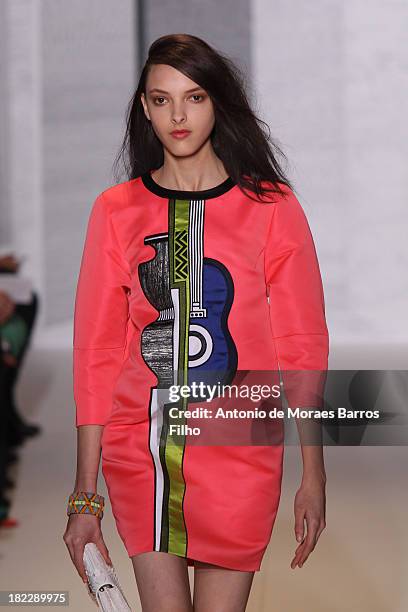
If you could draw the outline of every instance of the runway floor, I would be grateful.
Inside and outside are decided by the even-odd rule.
[[[302,568],[291,569],[290,564],[297,545],[294,536],[293,500],[301,477],[301,458],[299,446],[285,447],[284,479],[280,507],[271,540],[260,572],[256,573],[247,610],[253,612],[402,612],[408,611],[407,561],[408,453],[406,445],[396,446],[354,446],[324,447],[327,478],[327,524],[314,551]],[[72,564],[62,537],[66,523],[66,500],[74,485],[76,431],[74,423],[74,407],[71,388],[71,359],[69,351],[32,348],[24,365],[17,396],[21,412],[28,421],[42,424],[43,434],[26,442],[20,451],[20,462],[13,466],[12,474],[18,485],[10,495],[12,502],[12,516],[21,521],[18,528],[0,531],[0,590],[28,591],[35,590],[69,591],[70,610],[96,610]],[[335,354],[331,368],[406,369],[406,347],[344,347],[330,348]],[[104,537],[122,584],[133,610],[141,610],[132,566],[116,530],[107,499],[107,511],[103,520]],[[106,496],[105,484],[101,474],[98,490]],[[193,589],[193,568],[189,569]]]

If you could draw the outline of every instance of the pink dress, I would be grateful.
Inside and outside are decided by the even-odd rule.
[[[213,374],[224,384],[231,384],[243,373],[265,371],[271,380],[273,370],[326,370],[329,344],[321,277],[312,235],[303,209],[292,191],[284,185],[285,197],[274,194],[262,202],[252,200],[229,178],[212,189],[188,192],[161,188],[149,173],[109,188],[97,197],[90,214],[76,293],[73,350],[74,397],[76,405],[76,426],[91,424],[104,425],[102,440],[102,470],[117,528],[130,557],[148,551],[164,551],[186,558],[190,566],[197,560],[243,571],[259,571],[273,528],[280,500],[284,448],[280,421],[272,427],[273,443],[238,443],[246,426],[238,426],[236,439],[228,438],[235,428],[223,421],[215,432],[224,443],[198,444],[181,434],[176,445],[169,433],[169,408],[178,407],[181,413],[204,405],[192,397],[169,402],[169,389],[172,384],[187,385],[199,380],[214,381]],[[309,406],[309,398],[293,390],[290,405]],[[207,408],[223,405],[218,396],[205,403]],[[189,424],[191,419],[178,416],[177,424]],[[203,419],[204,431],[210,421]]]

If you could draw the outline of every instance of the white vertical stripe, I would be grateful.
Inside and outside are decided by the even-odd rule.
[[[171,288],[171,295],[174,307],[173,334],[173,384],[178,384],[177,377],[177,373],[179,365],[178,359],[179,355],[179,343],[180,323],[179,319],[180,315],[179,302],[179,288]]]
[[[162,513],[164,482],[164,477],[159,455],[159,446],[160,438],[163,422],[163,415],[159,400],[159,393],[160,389],[152,389],[152,397],[150,409],[150,420],[151,424],[150,431],[150,441],[149,439],[150,449],[153,457],[156,470],[155,483],[155,550],[160,550],[160,544],[162,521]]]
[[[204,210],[205,200],[190,201],[190,220],[189,224],[188,255],[191,300],[190,311],[202,309],[203,255],[203,241],[204,237],[203,230]]]

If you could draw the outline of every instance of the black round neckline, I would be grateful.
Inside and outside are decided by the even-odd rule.
[[[165,198],[188,199],[208,199],[217,197],[225,193],[234,187],[236,184],[231,177],[227,177],[223,182],[211,188],[203,190],[190,191],[166,188],[155,182],[151,175],[154,170],[150,170],[141,175],[142,181],[145,187],[150,191],[157,195]]]

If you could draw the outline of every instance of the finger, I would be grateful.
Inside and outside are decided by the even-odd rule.
[[[302,554],[305,547],[305,540],[298,548],[295,553],[295,555],[291,563],[292,570],[293,569],[294,569],[298,563],[300,559]]]
[[[315,538],[315,545],[317,544],[317,540],[318,541],[321,534],[324,529],[324,527],[320,526],[317,530]]]
[[[113,566],[113,564],[110,557],[109,552],[103,539],[102,538],[96,543],[101,553],[108,565]]]
[[[306,539],[304,539],[301,544],[298,545],[295,551],[294,556],[294,557],[291,564],[294,565],[296,564],[301,557],[301,556],[304,552],[306,547]]]
[[[302,567],[305,562],[308,558],[311,552],[314,550],[315,546],[315,540],[311,540],[313,541],[307,542],[307,543],[304,550],[302,552],[299,561],[299,567]]]
[[[294,558],[292,560],[290,566],[293,570],[297,565],[299,560],[300,554],[296,554]]]
[[[300,546],[296,550],[295,557],[292,562],[292,566],[300,565],[298,566],[302,567],[308,556],[313,549],[315,545],[315,539],[313,536],[313,528],[309,528],[306,537]]]
[[[66,542],[66,545],[68,549],[69,554],[74,565],[75,565],[75,558],[74,551],[73,547],[71,543]]]
[[[83,556],[85,544],[81,543],[76,545],[74,553],[75,558],[74,562],[78,572],[84,582],[87,582],[88,580],[85,570],[83,559]]]
[[[316,538],[318,539],[325,528],[326,526],[326,524],[324,520],[322,520],[319,527]]]
[[[73,564],[84,582],[87,582],[87,577],[84,570],[82,576],[78,566],[76,556],[75,549],[72,543],[70,542],[66,542],[66,545],[68,549],[69,554]]]
[[[305,541],[305,546],[302,552],[299,563],[299,567],[302,567],[303,563],[305,562],[309,555],[315,547],[316,543],[316,536],[319,524],[316,520],[309,519],[308,524],[308,528],[307,535]]]
[[[292,568],[296,567],[296,565],[302,566],[307,557],[306,545],[306,541],[305,539],[300,548],[296,551],[294,559],[292,561],[291,566]]]
[[[304,526],[305,510],[296,508],[295,511],[295,524],[294,529],[295,533],[295,537],[298,542],[302,542],[302,541],[304,537]]]

